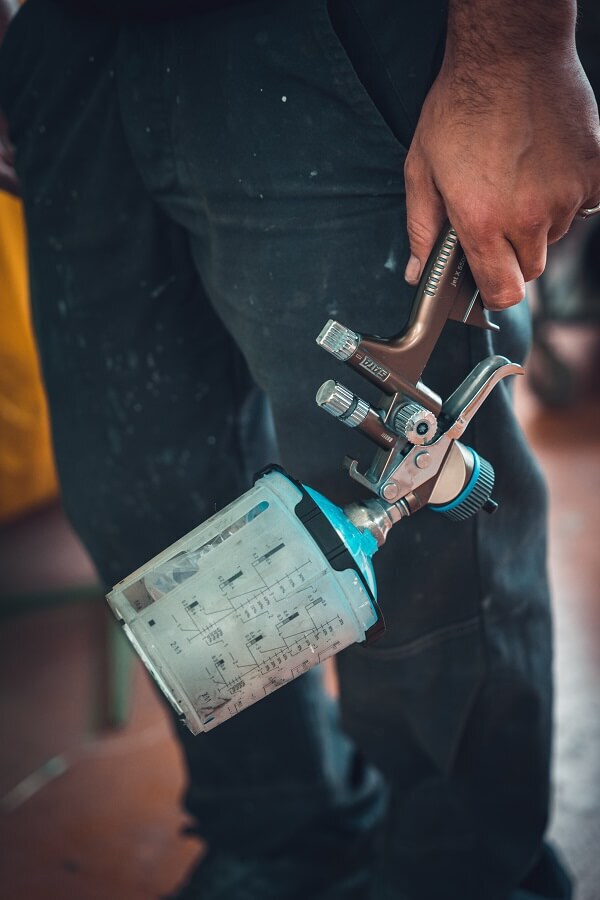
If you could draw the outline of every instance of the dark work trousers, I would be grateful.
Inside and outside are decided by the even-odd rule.
[[[315,390],[328,377],[359,386],[314,340],[330,316],[360,332],[394,334],[406,323],[413,291],[402,279],[408,253],[403,163],[422,102],[440,61],[445,15],[443,3],[340,2],[329,10],[325,0],[261,1],[161,23],[123,23],[77,18],[51,0],[28,0],[8,31],[0,62],[0,103],[9,116],[28,222],[33,312],[52,415],[53,435],[65,509],[109,587],[248,488],[254,471],[277,455],[290,473],[342,504],[359,495],[340,463],[348,452],[368,461],[372,447],[315,407]],[[352,647],[339,656],[340,709],[325,698],[316,669],[207,735],[179,734],[190,772],[186,804],[212,848],[257,858],[299,845],[309,832],[316,847],[350,846],[382,824],[380,854],[363,854],[375,900],[474,900],[570,896],[556,885],[542,840],[548,816],[551,719],[551,635],[545,567],[545,491],[512,411],[510,391],[504,383],[497,387],[465,437],[495,468],[499,513],[455,524],[428,510],[397,526],[375,562],[387,633],[373,648]],[[530,339],[527,312],[524,305],[498,315],[499,335],[449,322],[425,374],[425,382],[445,398],[479,360],[495,351],[522,362]],[[259,900],[282,900],[295,895],[274,883]],[[322,852],[305,865],[327,865]]]

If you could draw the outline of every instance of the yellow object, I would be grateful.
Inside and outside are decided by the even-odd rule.
[[[22,210],[19,201],[0,190],[0,523],[56,496],[58,489],[51,448],[46,400],[40,376],[37,354],[32,334],[28,295],[25,234]]]

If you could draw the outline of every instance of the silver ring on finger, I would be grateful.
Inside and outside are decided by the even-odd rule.
[[[587,219],[600,213],[600,202],[593,207],[587,208],[582,208],[578,211],[577,216],[583,219]]]

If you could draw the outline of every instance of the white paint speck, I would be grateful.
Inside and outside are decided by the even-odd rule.
[[[384,264],[384,268],[391,272],[396,272],[397,268],[397,259],[393,248],[391,248],[386,261]]]
[[[281,98],[281,99],[283,103],[287,102],[287,96],[283,95]]]

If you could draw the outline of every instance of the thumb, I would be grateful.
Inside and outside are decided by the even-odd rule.
[[[406,183],[407,224],[411,255],[405,270],[405,279],[408,283],[416,285],[447,216],[444,203],[433,181],[428,175],[417,178],[406,172]]]

